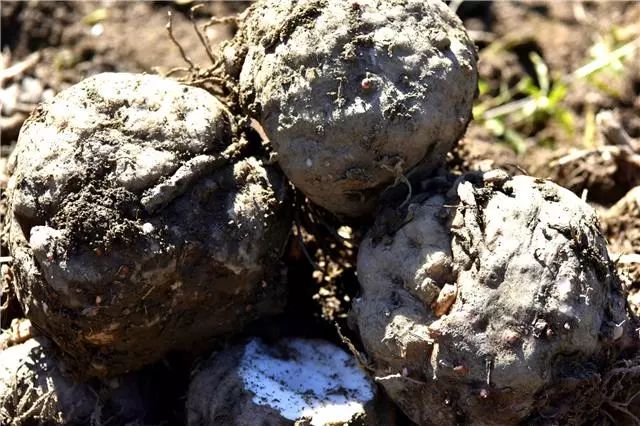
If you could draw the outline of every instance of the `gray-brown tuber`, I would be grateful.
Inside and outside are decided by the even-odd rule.
[[[215,97],[205,91],[156,76],[107,73],[92,77],[58,94],[51,102],[41,105],[23,126],[15,153],[9,192],[10,247],[14,260],[17,295],[29,319],[63,349],[65,359],[82,376],[114,376],[160,359],[167,351],[205,345],[213,338],[238,331],[251,320],[279,311],[284,304],[282,280],[269,281],[290,231],[288,187],[280,172],[251,156],[239,156],[237,144],[232,144],[232,117]]]
[[[426,172],[441,166],[445,155],[461,137],[471,117],[471,108],[477,84],[476,52],[460,21],[443,2],[416,0],[393,2],[378,0],[345,1],[341,0],[268,0],[255,3],[240,17],[238,34],[223,50],[229,73],[238,77],[240,104],[263,126],[277,155],[278,163],[292,183],[316,203],[334,213],[357,217],[374,210],[379,194],[419,166],[421,171]]]
[[[516,424],[538,413],[537,408],[551,404],[544,396],[566,386],[597,389],[608,348],[623,336],[626,316],[621,287],[607,253],[606,241],[600,233],[595,211],[569,191],[549,181],[525,176],[510,177],[494,171],[458,179],[451,189],[422,194],[409,205],[404,225],[392,232],[371,231],[360,247],[357,270],[363,296],[355,301],[354,314],[366,351],[374,366],[378,382],[413,421],[424,425],[473,424]],[[580,405],[581,392],[573,392],[573,410],[589,418],[588,406]],[[548,418],[563,415],[547,411]]]

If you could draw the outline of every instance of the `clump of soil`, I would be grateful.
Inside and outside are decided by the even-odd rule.
[[[334,213],[350,216],[359,216],[372,211],[381,192],[418,166],[423,172],[432,171],[442,164],[445,155],[463,133],[471,117],[471,106],[476,90],[477,76],[474,47],[457,17],[443,3],[418,1],[396,4],[375,0],[348,2],[339,0],[307,1],[262,1],[249,8],[239,21],[239,33],[222,48],[230,75],[238,76],[240,104],[261,123],[277,156],[277,161],[294,185],[314,202]]]
[[[611,253],[627,291],[629,305],[640,327],[640,195],[640,185],[630,191],[614,205],[600,214],[603,230],[610,245],[609,249]]]
[[[631,190],[615,204],[601,214],[601,219],[603,230],[609,242],[611,251],[616,254],[637,253],[640,249],[640,185]]]
[[[337,346],[320,340],[290,338],[270,344],[254,338],[245,344],[235,346],[213,355],[194,374],[189,390],[187,405],[188,425],[226,424],[231,425],[258,424],[287,425],[300,422],[312,425],[341,424],[389,424],[380,422],[385,418],[376,415],[376,389],[374,384],[360,368],[352,357]]]
[[[31,324],[30,320],[23,318],[13,318],[9,327],[5,330],[0,330],[0,351],[8,347],[23,343],[38,333]]]
[[[606,242],[598,229],[596,212],[572,193],[548,181],[525,176],[510,177],[502,171],[466,175],[452,182],[432,182],[431,189],[419,196],[404,210],[404,221],[391,230],[381,217],[362,243],[358,257],[358,275],[363,295],[354,302],[354,318],[379,383],[411,419],[420,424],[456,424],[463,422],[494,424],[516,423],[535,416],[546,400],[544,395],[571,382],[597,393],[601,374],[607,367],[609,348],[629,332],[621,286],[607,252]],[[565,419],[578,413],[584,419],[593,414],[580,395],[573,395],[571,412],[546,410],[544,418]]]
[[[206,346],[211,338],[238,331],[249,322],[264,315],[277,312],[284,306],[284,283],[271,280],[290,231],[289,188],[279,172],[256,158],[240,153],[247,144],[243,138],[232,144],[237,123],[216,98],[202,90],[155,76],[124,74],[100,74],[60,93],[52,102],[42,105],[24,125],[14,154],[13,171],[9,184],[9,243],[14,258],[15,290],[27,316],[62,348],[65,359],[81,376],[115,376],[159,359],[169,350]]]
[[[595,149],[575,150],[537,151],[528,168],[535,176],[544,176],[571,190],[578,195],[586,191],[589,200],[593,200],[601,204],[610,205],[623,197],[626,192],[640,183],[640,155],[623,146],[607,145]]]

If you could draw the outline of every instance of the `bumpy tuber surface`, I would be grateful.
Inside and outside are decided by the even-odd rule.
[[[224,50],[230,72],[239,76],[240,102],[262,124],[277,154],[278,162],[290,180],[314,202],[335,213],[356,216],[373,211],[378,194],[420,164],[424,171],[433,170],[462,135],[471,117],[471,109],[477,82],[475,50],[460,21],[443,2],[416,0],[401,1],[371,0],[348,1],[338,0],[264,0],[256,3],[240,18],[238,35]]]
[[[509,177],[504,173],[489,172],[459,180],[450,188],[450,183],[414,199],[402,224],[393,232],[380,232],[374,227],[360,247],[357,271],[363,294],[354,304],[354,314],[365,349],[375,368],[378,382],[411,419],[420,424],[515,424],[544,411],[544,418],[560,420],[571,414],[587,420],[591,414],[588,406],[580,403],[583,392],[596,391],[608,348],[623,335],[625,324],[624,302],[594,210],[572,193],[548,181],[525,176]],[[549,402],[544,395],[563,394],[562,399]]]
[[[273,425],[290,425],[299,420],[311,425],[346,424],[358,420],[363,424],[375,424],[375,386],[357,364],[355,359],[339,348],[329,343],[318,340],[292,338],[273,344],[267,344],[256,338],[243,345],[238,345],[214,355],[202,365],[194,375],[190,385],[187,404],[188,424],[192,426],[216,424],[237,425],[268,424]]]
[[[115,422],[125,422],[142,419],[145,414],[145,407],[136,384],[132,377],[114,380],[111,387],[96,390],[87,383],[77,383],[63,374],[61,367],[51,343],[42,336],[4,350],[0,351],[0,424],[7,425],[40,424],[53,425],[84,425],[100,421],[101,414]]]
[[[9,188],[10,247],[14,260],[17,294],[27,316],[62,348],[68,361],[80,375],[117,375],[157,360],[170,350],[188,348],[218,336],[237,331],[247,322],[280,309],[284,303],[282,286],[268,282],[290,230],[287,185],[279,172],[255,158],[234,158],[236,146],[230,143],[231,118],[219,102],[205,91],[155,76],[127,74],[100,74],[64,91],[38,109],[25,124],[18,141]]]

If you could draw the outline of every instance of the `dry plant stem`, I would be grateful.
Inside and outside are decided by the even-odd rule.
[[[176,39],[173,33],[172,24],[172,12],[168,10],[168,21],[166,27],[169,37],[174,44],[178,49],[184,61],[189,64],[190,67],[189,70],[198,70],[198,69],[191,60],[186,54],[184,50],[180,44]]]
[[[168,21],[166,27],[169,37],[174,45],[178,48],[183,59],[189,66],[188,68],[184,67],[177,67],[170,70],[164,75],[167,77],[179,73],[186,73],[186,75],[176,79],[182,83],[202,88],[217,96],[227,107],[235,111],[237,102],[237,91],[236,84],[227,77],[222,68],[224,61],[214,53],[212,48],[208,39],[201,29],[197,25],[194,14],[194,12],[203,5],[196,5],[190,9],[190,13],[189,18],[193,28],[211,63],[211,65],[203,69],[195,65],[192,60],[188,57],[184,49],[175,37],[173,33],[172,20],[172,15],[170,11],[168,13]],[[204,27],[205,31],[208,26],[218,23],[235,22],[235,18],[227,18],[217,21],[211,20]]]
[[[215,17],[215,16],[210,18],[209,22],[205,23],[203,27],[204,30],[208,29],[211,26],[222,24],[237,24],[238,20],[238,18],[234,16],[219,17]]]
[[[211,49],[209,41],[205,37],[205,36],[200,30],[197,25],[194,15],[195,11],[203,6],[203,4],[199,4],[194,6],[190,9],[190,20],[195,31],[209,58],[214,65],[218,60],[215,56]]]
[[[339,337],[341,340],[347,347],[357,360],[360,366],[364,369],[370,372],[375,372],[375,369],[371,366],[371,362],[367,358],[366,354],[358,350],[355,346],[350,339],[343,334],[339,324],[337,322],[333,322]]]
[[[180,72],[188,72],[192,69],[191,68],[181,67],[175,67],[166,72],[163,76],[165,77],[169,77],[174,74]]]
[[[323,270],[319,266],[313,259],[313,258],[309,253],[304,242],[301,223],[300,224],[300,219],[299,212],[296,210],[294,218],[295,218],[294,222],[295,222],[297,238],[301,248],[307,260],[314,269],[319,271]]]
[[[52,388],[44,394],[37,399],[30,408],[19,416],[15,421],[16,424],[21,424],[25,421],[29,419],[38,409],[40,409],[46,405],[49,399],[51,399],[54,393]]]
[[[614,145],[631,147],[629,148],[636,153],[640,153],[640,141],[630,137],[619,120],[612,111],[600,111],[596,117],[596,121],[600,129],[599,129],[607,141]]]
[[[41,55],[39,51],[33,53],[28,56],[22,61],[15,64],[6,69],[0,70],[0,87],[3,87],[6,81],[19,76],[34,66],[40,61]]]
[[[396,373],[397,374],[392,374],[384,376],[379,376],[375,377],[375,381],[379,383],[381,383],[387,380],[400,379],[419,385],[427,385],[427,383],[413,378]]]

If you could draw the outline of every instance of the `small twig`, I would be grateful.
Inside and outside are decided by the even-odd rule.
[[[176,39],[173,33],[172,20],[172,12],[168,10],[168,21],[165,28],[166,28],[169,36],[172,42],[177,46],[184,61],[188,63],[190,67],[190,70],[197,70],[197,68],[191,60],[186,54],[184,50],[180,44]]]
[[[198,27],[194,16],[194,12],[198,9],[203,6],[203,4],[199,4],[190,8],[190,20],[196,33],[208,56],[212,63],[212,64],[216,64],[218,61],[211,49],[209,41],[205,37]]]
[[[412,187],[409,181],[404,174],[401,174],[396,180],[396,184],[401,182],[402,183],[407,187],[408,191],[407,195],[404,200],[403,203],[399,206],[399,210],[403,208],[408,204],[412,197]]]
[[[374,372],[374,370],[371,366],[365,355],[360,352],[351,341],[348,337],[344,336],[338,323],[334,322],[337,332],[342,342],[347,346],[349,350],[354,356],[362,368],[368,371]]]
[[[613,112],[605,110],[598,113],[595,119],[601,133],[610,144],[621,146],[628,146],[635,152],[640,152],[640,141],[631,138]]]
[[[251,118],[249,124],[252,129],[256,131],[261,138],[263,143],[269,143],[270,140],[266,133],[266,132],[263,127],[258,121],[253,118]]]
[[[31,406],[28,410],[21,414],[14,420],[15,424],[20,424],[24,421],[29,418],[39,409],[43,409],[46,405],[47,401],[54,395],[54,389],[50,389],[38,398]]]
[[[552,167],[560,166],[568,164],[589,156],[593,155],[595,153],[600,152],[604,152],[605,147],[595,150],[576,150],[569,153],[557,159],[552,161],[550,165]]]
[[[586,77],[595,72],[609,65],[613,61],[617,60],[625,56],[631,55],[637,49],[640,44],[640,38],[636,38],[617,49],[611,52],[606,55],[600,56],[592,61],[577,69],[565,78],[570,79],[576,78],[579,79]]]
[[[640,389],[637,391],[628,398],[627,399],[624,404],[625,406],[629,406],[636,398],[640,396]]]
[[[485,361],[486,369],[486,382],[487,386],[491,386],[491,381],[493,365],[493,360],[489,357],[487,357]]]
[[[609,413],[605,410],[601,410],[602,415],[603,414],[610,420],[611,424],[611,425],[615,426],[617,423]]]
[[[235,16],[228,16],[224,17],[211,17],[209,21],[210,22],[205,23],[203,27],[204,30],[208,29],[211,26],[221,24],[236,24],[238,20],[239,19]]]
[[[506,166],[511,167],[515,169],[521,173],[526,176],[529,176],[529,174],[525,169],[518,165],[514,163],[504,163],[503,166]]]
[[[528,105],[536,103],[536,99],[532,96],[528,96],[528,97],[507,103],[490,109],[486,111],[482,114],[482,119],[487,120],[498,117],[510,114],[526,108]]]
[[[191,85],[200,85],[206,83],[213,83],[218,84],[224,87],[226,86],[228,82],[226,79],[219,77],[212,76],[208,76],[208,77],[201,78],[190,82]]]
[[[397,374],[392,374],[385,376],[378,376],[373,378],[377,382],[394,379],[401,379],[420,385],[427,385],[427,383],[413,378],[396,373]]]
[[[100,396],[93,388],[89,386],[89,389],[96,399],[93,412],[91,414],[90,418],[90,422],[91,426],[103,426],[102,417],[102,413],[103,405]]]
[[[21,75],[29,69],[34,66],[40,61],[41,55],[39,51],[37,51],[29,55],[21,61],[7,68],[0,71],[0,86],[4,86],[5,81]]]
[[[488,44],[496,40],[495,34],[490,32],[485,31],[473,30],[466,30],[469,36],[474,42],[479,43],[486,43]]]
[[[302,226],[301,228],[299,213],[296,211],[294,218],[297,234],[298,240],[302,250],[306,258],[315,270],[322,270],[317,263],[316,263],[308,252],[304,243],[302,232]]]
[[[640,419],[631,412],[629,411],[627,407],[621,404],[617,403],[613,401],[609,401],[608,400],[607,405],[616,410],[624,414],[633,420],[633,424],[636,425],[640,425]]]
[[[406,206],[412,197],[412,187],[409,181],[403,173],[402,168],[403,160],[400,159],[394,166],[393,168],[386,164],[381,164],[382,168],[389,171],[395,175],[394,183],[388,186],[385,190],[390,189],[397,186],[399,183],[403,183],[408,188],[408,193],[404,200],[397,209],[401,209]]]
[[[174,74],[180,72],[188,72],[192,69],[184,67],[183,67],[174,67],[166,72],[163,76],[165,77],[169,77]]]

